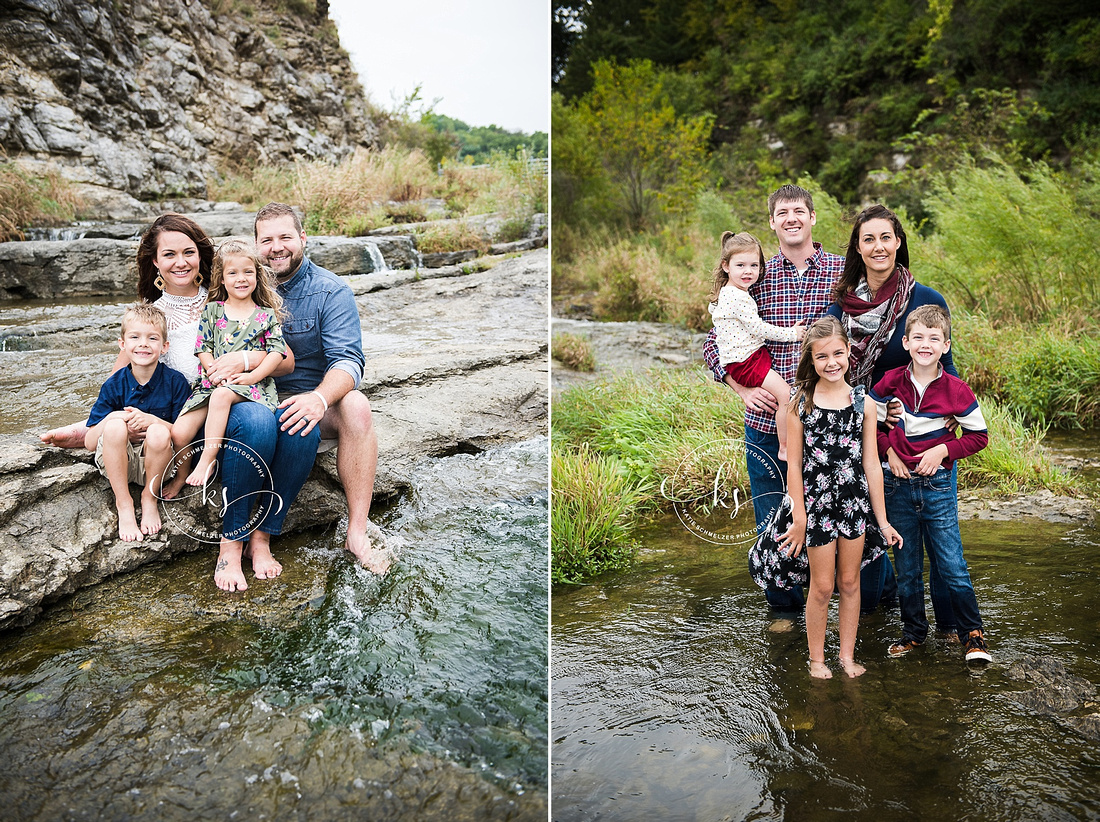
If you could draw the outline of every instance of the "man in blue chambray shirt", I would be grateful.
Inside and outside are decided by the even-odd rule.
[[[249,518],[253,496],[261,489],[256,469],[244,455],[227,453],[223,467],[223,483],[229,490],[218,569],[227,585],[218,584],[226,590],[243,590],[244,577],[239,565],[243,541],[255,523],[248,544],[257,578],[273,578],[282,568],[270,555],[270,537],[280,533],[286,513],[310,473],[321,437],[338,439],[337,468],[347,498],[349,517],[346,547],[367,569],[380,574],[389,569],[388,553],[370,544],[366,531],[377,465],[377,440],[368,399],[357,389],[365,364],[358,310],[351,289],[340,278],[303,257],[306,236],[299,217],[290,206],[274,202],[259,210],[254,225],[258,251],[275,273],[288,317],[283,324],[284,336],[296,359],[293,373],[275,378],[281,401],[274,417],[254,403],[234,404],[226,437],[246,443],[271,467],[270,495],[261,493],[258,514]]]

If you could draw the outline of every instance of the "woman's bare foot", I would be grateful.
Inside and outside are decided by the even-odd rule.
[[[142,512],[140,530],[144,535],[153,535],[159,532],[162,526],[162,522],[159,514],[158,501],[154,495],[150,492],[143,491],[141,497],[141,502]]]
[[[213,472],[214,458],[212,457],[208,460],[204,459],[199,462],[191,473],[187,476],[185,481],[187,485],[194,486],[205,486],[213,476]]]
[[[88,429],[84,421],[59,428],[52,429],[40,435],[40,440],[47,445],[63,448],[73,448],[84,447],[86,434]]]
[[[263,532],[257,531],[253,533],[244,554],[251,559],[254,574],[257,579],[274,579],[282,573],[282,566],[272,555],[270,549],[269,536]],[[261,538],[257,539],[257,534],[263,534]]]
[[[131,500],[129,505],[121,504],[116,504],[119,521],[119,536],[122,541],[130,542],[137,541],[143,541],[143,537],[142,532],[138,525],[135,509]]]
[[[220,545],[220,551],[215,570],[214,580],[218,588],[225,591],[242,591],[248,588],[241,564],[243,543],[239,541],[232,541],[222,538]]]
[[[866,668],[852,659],[848,659],[840,658],[840,662],[843,669],[851,679],[860,676],[866,672]]]
[[[832,672],[826,664],[822,661],[811,660],[809,662],[809,667],[810,675],[815,678],[826,679],[832,678]]]

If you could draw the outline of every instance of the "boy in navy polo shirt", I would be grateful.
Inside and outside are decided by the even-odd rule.
[[[899,657],[923,644],[929,629],[924,608],[922,545],[948,588],[968,662],[991,662],[984,635],[984,628],[963,552],[958,519],[955,461],[983,450],[988,442],[986,424],[973,391],[964,381],[945,372],[939,361],[950,348],[950,320],[946,311],[938,305],[924,305],[909,313],[902,342],[911,357],[911,365],[887,371],[870,394],[879,405],[879,420],[883,420],[885,403],[896,398],[904,406],[900,423],[888,431],[879,428],[878,450],[883,461],[887,517],[904,539],[903,547],[894,551],[904,636],[889,648],[890,656]],[[947,423],[955,419],[963,433],[959,437]]]
[[[89,416],[85,447],[95,453],[95,465],[110,482],[119,518],[119,537],[124,541],[142,541],[144,535],[156,534],[161,528],[158,501],[162,477],[172,456],[171,426],[190,394],[190,385],[184,376],[158,360],[168,347],[166,315],[150,303],[136,303],[127,308],[123,317],[119,346],[129,356],[130,364],[114,372],[103,385]],[[142,485],[140,527],[137,521],[134,503],[129,490],[129,481]]]

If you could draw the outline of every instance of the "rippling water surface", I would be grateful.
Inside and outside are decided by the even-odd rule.
[[[1100,711],[1095,695],[1070,710],[1048,712],[1025,706],[1032,683],[1011,677],[1009,668],[1047,658],[1063,664],[1067,674],[1100,684],[1100,609],[1096,607],[1098,530],[1029,520],[1017,523],[963,522],[964,545],[996,663],[983,669],[968,670],[959,647],[934,642],[902,659],[889,659],[885,649],[901,633],[897,608],[861,618],[857,656],[869,669],[863,677],[851,681],[836,666],[835,597],[825,655],[837,671],[829,682],[809,678],[803,621],[777,621],[748,575],[744,548],[709,545],[688,534],[675,519],[663,520],[645,533],[640,563],[633,572],[553,595],[552,806],[554,820],[974,820],[1094,820],[1100,818],[1100,748],[1072,727],[1073,718]]]
[[[546,641],[547,441],[543,438],[487,452],[424,462],[414,491],[378,518],[401,549],[401,559],[381,581],[348,560],[335,533],[316,533],[274,546],[286,569],[282,578],[230,596],[216,591],[210,579],[214,555],[200,552],[112,580],[58,604],[31,626],[0,635],[0,795],[6,820],[252,818],[285,819],[546,819],[547,645]]]

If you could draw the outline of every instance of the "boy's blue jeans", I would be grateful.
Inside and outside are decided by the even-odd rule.
[[[279,431],[277,415],[281,416],[286,409],[276,409],[275,414],[258,402],[240,402],[232,406],[226,431],[227,447],[221,452],[223,485],[229,503],[223,518],[223,537],[235,541],[244,541],[252,531],[257,529],[273,535],[280,534],[288,510],[304,484],[312,468],[320,440],[320,426],[316,424],[306,437]]]
[[[787,464],[778,460],[778,437],[745,425],[746,461],[754,510],[757,533],[761,531],[786,492],[786,478]],[[868,564],[861,572],[861,610],[865,613],[873,612],[881,600],[892,600],[896,584],[893,569],[887,556],[883,555],[880,559]],[[764,593],[770,606],[777,610],[801,610],[805,604],[804,593],[800,587],[792,590],[768,589]]]
[[[931,572],[938,575],[937,589],[942,587],[949,598],[961,637],[982,626],[978,605],[963,553],[957,510],[957,465],[949,471],[941,470],[930,478],[914,474],[908,479],[898,478],[884,468],[885,500],[889,521],[904,539],[903,548],[894,550],[904,636],[922,643],[926,639],[929,628],[924,609],[923,558],[927,551]]]

